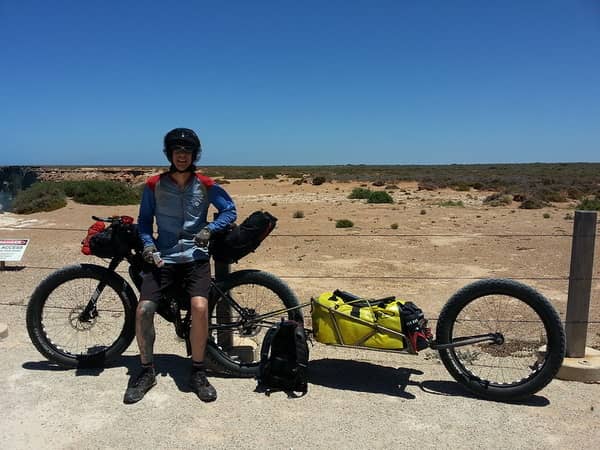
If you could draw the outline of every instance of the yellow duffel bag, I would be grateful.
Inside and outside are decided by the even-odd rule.
[[[383,331],[378,331],[370,324],[375,324],[401,333],[402,325],[400,313],[400,306],[403,302],[392,298],[384,302],[375,300],[371,301],[364,299],[345,301],[331,292],[321,294],[318,298],[312,298],[311,312],[313,332],[317,341],[326,344],[336,344],[386,349],[404,349],[406,345],[402,337]]]

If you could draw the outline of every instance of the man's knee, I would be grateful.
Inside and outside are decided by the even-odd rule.
[[[138,303],[137,312],[136,310],[138,319],[149,319],[153,318],[153,317],[156,312],[158,305],[154,302],[146,300],[142,300]]]
[[[197,315],[208,316],[208,300],[204,297],[197,296],[191,298],[191,302],[192,314]]]

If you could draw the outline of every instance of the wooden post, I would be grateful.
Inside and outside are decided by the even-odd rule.
[[[231,331],[217,331],[217,344],[227,351],[233,347],[233,335]],[[226,278],[230,273],[230,264],[214,261],[215,275],[215,280],[218,282]],[[232,318],[231,309],[228,305],[221,302],[216,305],[216,315],[224,322],[231,322]],[[218,214],[214,212],[213,216],[213,220],[217,220]]]
[[[226,350],[230,349],[233,345],[233,336],[231,331],[217,331],[217,344]],[[222,322],[230,322],[232,318],[230,306],[227,303],[221,302],[216,305],[216,313]],[[224,279],[230,272],[230,265],[225,263],[215,261],[215,279],[217,282]]]
[[[596,211],[575,211],[571,260],[565,330],[566,334],[566,356],[573,358],[583,358],[585,354],[592,278],[597,215]]]

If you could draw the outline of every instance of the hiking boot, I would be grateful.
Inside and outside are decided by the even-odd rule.
[[[151,388],[157,384],[155,374],[153,369],[143,369],[141,373],[134,379],[133,378],[125,393],[123,402],[126,404],[131,404],[140,401]]]
[[[205,371],[197,370],[192,372],[190,384],[192,391],[196,393],[200,400],[204,402],[210,402],[215,401],[217,397],[217,393],[215,388],[210,384],[206,377]]]

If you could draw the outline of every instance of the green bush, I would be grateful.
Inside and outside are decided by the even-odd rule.
[[[462,201],[458,200],[457,201],[453,200],[446,200],[438,203],[439,206],[446,207],[464,207],[464,203]]]
[[[535,193],[535,197],[536,197],[546,202],[567,202],[567,197],[566,193],[559,190],[545,189],[540,189]]]
[[[540,209],[546,206],[548,206],[547,203],[540,199],[535,197],[531,197],[524,200],[521,204],[519,208],[522,209]]]
[[[19,192],[15,198],[13,204],[13,212],[20,214],[29,214],[42,211],[52,211],[66,206],[66,197],[64,192],[57,183],[49,182],[34,183],[30,188]]]
[[[326,182],[326,178],[322,176],[317,176],[313,178],[312,183],[314,185],[320,185]]]
[[[304,218],[304,212],[300,210],[298,210],[293,213],[293,218]]]
[[[142,187],[136,188],[124,183],[115,181],[95,180],[84,180],[82,181],[65,181],[59,183],[66,195],[78,203],[93,205],[127,205],[140,203]]]
[[[596,196],[597,197],[582,200],[576,207],[577,210],[585,210],[600,211],[600,198]]]
[[[466,192],[470,191],[470,186],[468,183],[464,182],[459,182],[452,186],[452,188],[457,191],[462,191]]]
[[[348,197],[350,199],[368,199],[372,192],[371,190],[367,188],[357,187],[352,190],[352,191]]]
[[[510,205],[512,201],[512,197],[508,194],[499,193],[495,193],[486,197],[483,201],[483,203],[489,206],[495,207],[499,206]]]
[[[367,200],[367,203],[393,203],[393,199],[390,194],[384,191],[374,191],[376,192],[371,192]]]
[[[336,221],[336,228],[350,228],[354,226],[354,224],[351,220],[345,219],[340,219]]]

